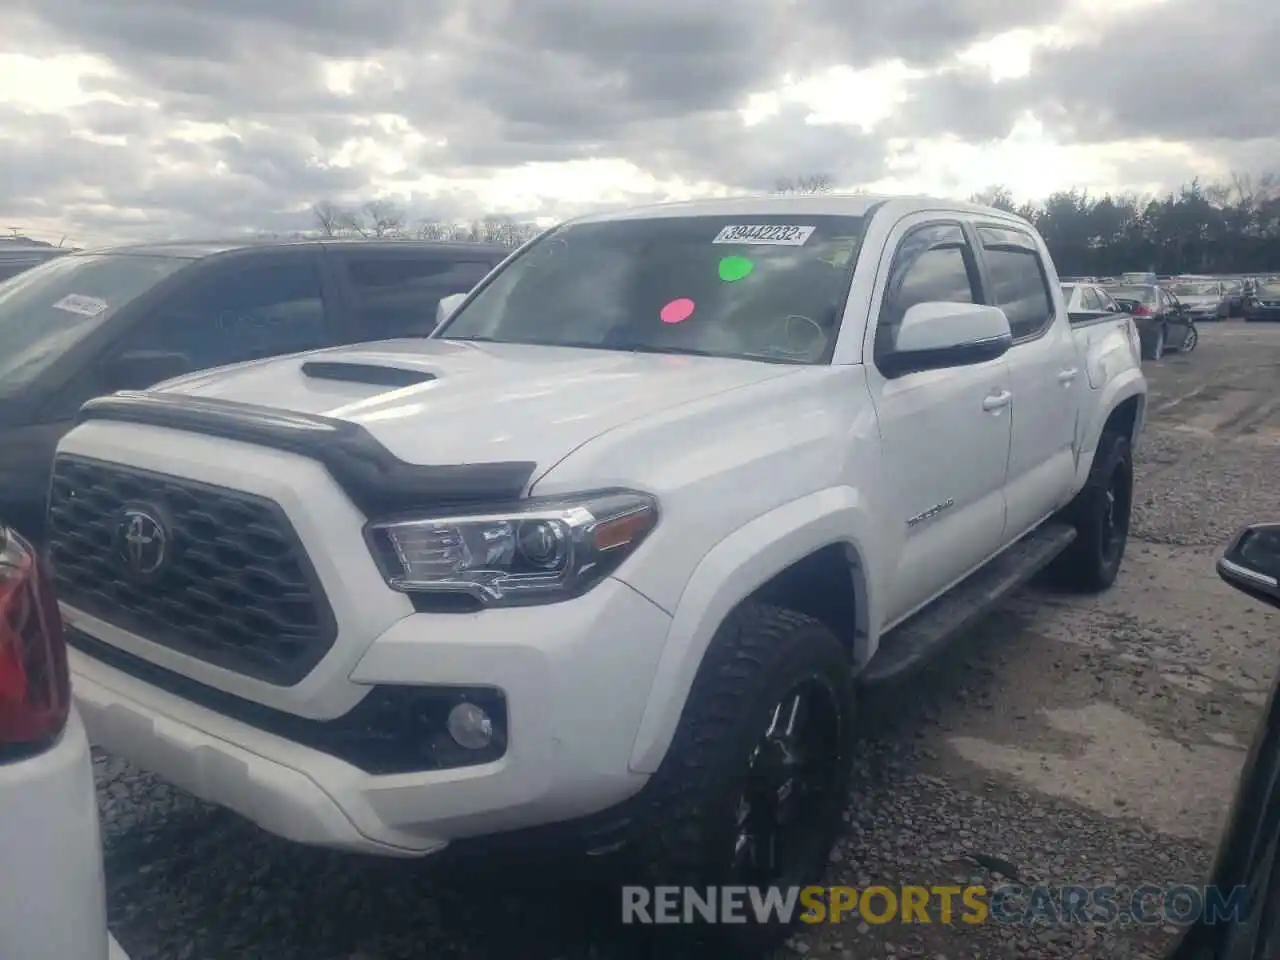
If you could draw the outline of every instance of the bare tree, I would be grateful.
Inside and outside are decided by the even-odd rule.
[[[333,237],[338,235],[342,230],[346,217],[346,212],[329,201],[321,201],[313,205],[312,212],[320,232],[324,237]]]
[[[406,213],[400,206],[391,201],[383,199],[377,199],[365,203],[362,208],[363,219],[361,235],[383,238],[403,235],[406,219]]]
[[[775,181],[774,193],[785,195],[814,195],[831,193],[834,188],[833,178],[829,174],[816,173],[803,175],[795,178],[787,177],[780,178]]]

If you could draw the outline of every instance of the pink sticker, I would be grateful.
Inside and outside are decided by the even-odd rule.
[[[678,324],[688,319],[693,313],[695,309],[695,304],[693,300],[686,298],[678,298],[665,305],[660,312],[660,319],[667,324]]]

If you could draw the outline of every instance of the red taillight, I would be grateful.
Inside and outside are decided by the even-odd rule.
[[[1151,309],[1145,305],[1139,304],[1134,307],[1131,316],[1144,317],[1153,316]]]
[[[70,685],[63,625],[49,576],[36,551],[15,533],[0,526],[0,761],[37,752],[58,738],[66,723],[70,707]]]

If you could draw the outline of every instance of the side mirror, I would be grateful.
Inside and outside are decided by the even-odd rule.
[[[121,354],[105,362],[102,368],[103,386],[110,391],[148,388],[162,381],[192,372],[192,364],[185,354],[161,351],[137,350]]]
[[[1011,348],[1013,340],[1010,326],[1004,311],[995,306],[947,302],[926,302],[909,307],[900,323],[893,352],[878,362],[883,372],[892,377],[925,370],[979,364],[1002,356]]]
[[[466,297],[466,293],[448,295],[440,299],[437,309],[436,322],[436,328],[438,328],[446,322],[456,311]]]
[[[1217,572],[1224,581],[1239,590],[1270,606],[1280,608],[1280,523],[1263,523],[1248,526],[1233,539],[1217,563]]]

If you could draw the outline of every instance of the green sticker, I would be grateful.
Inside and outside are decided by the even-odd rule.
[[[720,279],[726,282],[734,282],[742,279],[749,275],[754,268],[754,262],[742,256],[728,256],[719,261],[719,273]]]

